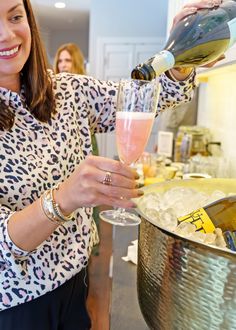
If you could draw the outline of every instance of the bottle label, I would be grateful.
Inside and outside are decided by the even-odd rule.
[[[230,48],[236,41],[236,18],[233,19],[228,22],[228,24],[230,32],[230,40],[228,48]]]
[[[205,233],[210,233],[214,232],[215,228],[215,227],[205,210],[202,208],[199,209],[185,216],[178,218],[179,223],[184,222],[188,222],[193,224],[196,226],[197,230]]]
[[[151,64],[157,76],[162,73],[173,67],[175,63],[175,59],[171,52],[170,52],[166,50],[161,51],[161,52],[154,56]]]

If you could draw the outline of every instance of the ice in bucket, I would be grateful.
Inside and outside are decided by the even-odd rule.
[[[162,194],[161,193],[153,192],[142,197],[139,203],[139,207],[146,216],[156,222],[156,224],[166,229],[174,232],[184,237],[193,239],[202,243],[209,244],[224,248],[226,247],[226,245],[221,229],[219,228],[212,233],[206,233],[198,232],[196,227],[192,224],[187,222],[183,222],[179,224],[177,219],[195,210],[227,196],[225,192],[219,190],[215,190],[210,194],[188,187],[174,187]]]
[[[214,237],[210,235],[206,236],[209,244],[201,242],[202,236],[200,232],[198,240],[194,240],[164,227],[157,221],[162,221],[159,216],[155,219],[144,214],[141,206],[143,199],[138,204],[137,212],[141,215],[142,219],[139,230],[138,245],[137,286],[139,304],[143,316],[149,328],[159,330],[236,330],[236,253],[228,249],[211,245]],[[208,198],[216,200],[222,197],[222,192],[227,195],[236,191],[236,179],[214,179],[175,180],[159,184],[144,187],[145,195],[152,194],[152,201],[158,201],[158,205],[162,207],[162,212],[166,209],[174,209],[178,205],[178,217],[190,211],[191,204],[195,209],[209,202]],[[190,199],[197,197],[186,194],[185,188],[195,190],[201,194],[201,201]],[[175,194],[169,198],[169,192],[172,188],[176,189]],[[147,200],[147,205],[153,207],[152,202]],[[187,235],[191,235],[191,226],[187,231]],[[154,208],[155,214],[161,211]],[[165,194],[165,200],[159,197]],[[207,199],[204,202],[204,195]],[[196,204],[201,202],[201,205]]]

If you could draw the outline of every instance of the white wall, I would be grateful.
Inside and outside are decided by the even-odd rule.
[[[97,39],[105,37],[162,37],[166,37],[167,12],[168,2],[167,0],[162,1],[154,0],[121,0],[117,1],[113,0],[92,0],[91,4],[90,23],[89,57],[90,61],[90,74],[95,74],[96,49],[97,45]]]
[[[71,43],[69,42],[75,43],[80,47],[84,55],[85,59],[88,59],[89,39],[89,22],[83,26],[83,30],[73,30],[65,29],[62,25],[60,29],[52,30],[47,27],[38,20],[42,37],[45,45],[50,62],[52,65],[55,54],[57,50],[62,44],[67,43]]]
[[[236,75],[236,64],[220,69],[216,69],[212,71],[207,79],[207,82],[200,84],[198,112],[198,117],[197,122],[199,125],[208,127],[212,133],[214,141],[220,141],[222,145],[223,154],[229,163],[230,171],[230,176],[236,177],[236,149],[235,145],[236,139],[236,95],[234,85],[235,87]]]
[[[64,30],[51,31],[50,40],[49,54],[50,58],[54,58],[56,51],[58,47],[65,43],[69,43],[70,42],[75,43],[79,46],[83,53],[85,58],[87,59],[88,57],[88,50],[89,42],[88,44],[89,36],[89,31],[88,27],[84,27],[84,31]]]

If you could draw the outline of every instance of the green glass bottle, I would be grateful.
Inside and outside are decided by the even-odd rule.
[[[236,0],[231,0],[221,4],[220,6],[212,9],[200,9],[197,12],[186,17],[177,24],[171,34],[163,50],[145,62],[135,67],[130,75],[133,79],[152,80],[162,73],[174,67],[195,67],[207,64],[215,60],[236,42]]]
[[[191,213],[185,216],[178,218],[179,223],[184,222],[189,222],[195,225],[197,229],[197,231],[201,231],[207,233],[213,232],[217,228],[221,228],[223,232],[229,231],[233,232],[236,231],[236,195],[226,197],[218,200]]]
[[[220,199],[189,214],[185,216],[178,218],[178,223],[188,222],[196,226],[196,231],[207,233],[214,233],[216,228],[220,228],[222,231],[224,240],[228,248],[236,252],[236,195],[227,197]]]

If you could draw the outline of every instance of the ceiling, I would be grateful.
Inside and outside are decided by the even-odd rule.
[[[75,30],[84,30],[84,28],[88,26],[89,22],[89,16],[90,6],[91,0],[30,0],[37,18],[42,26],[51,30]],[[54,3],[57,1],[62,1],[66,3],[66,8],[60,9],[55,8]]]

